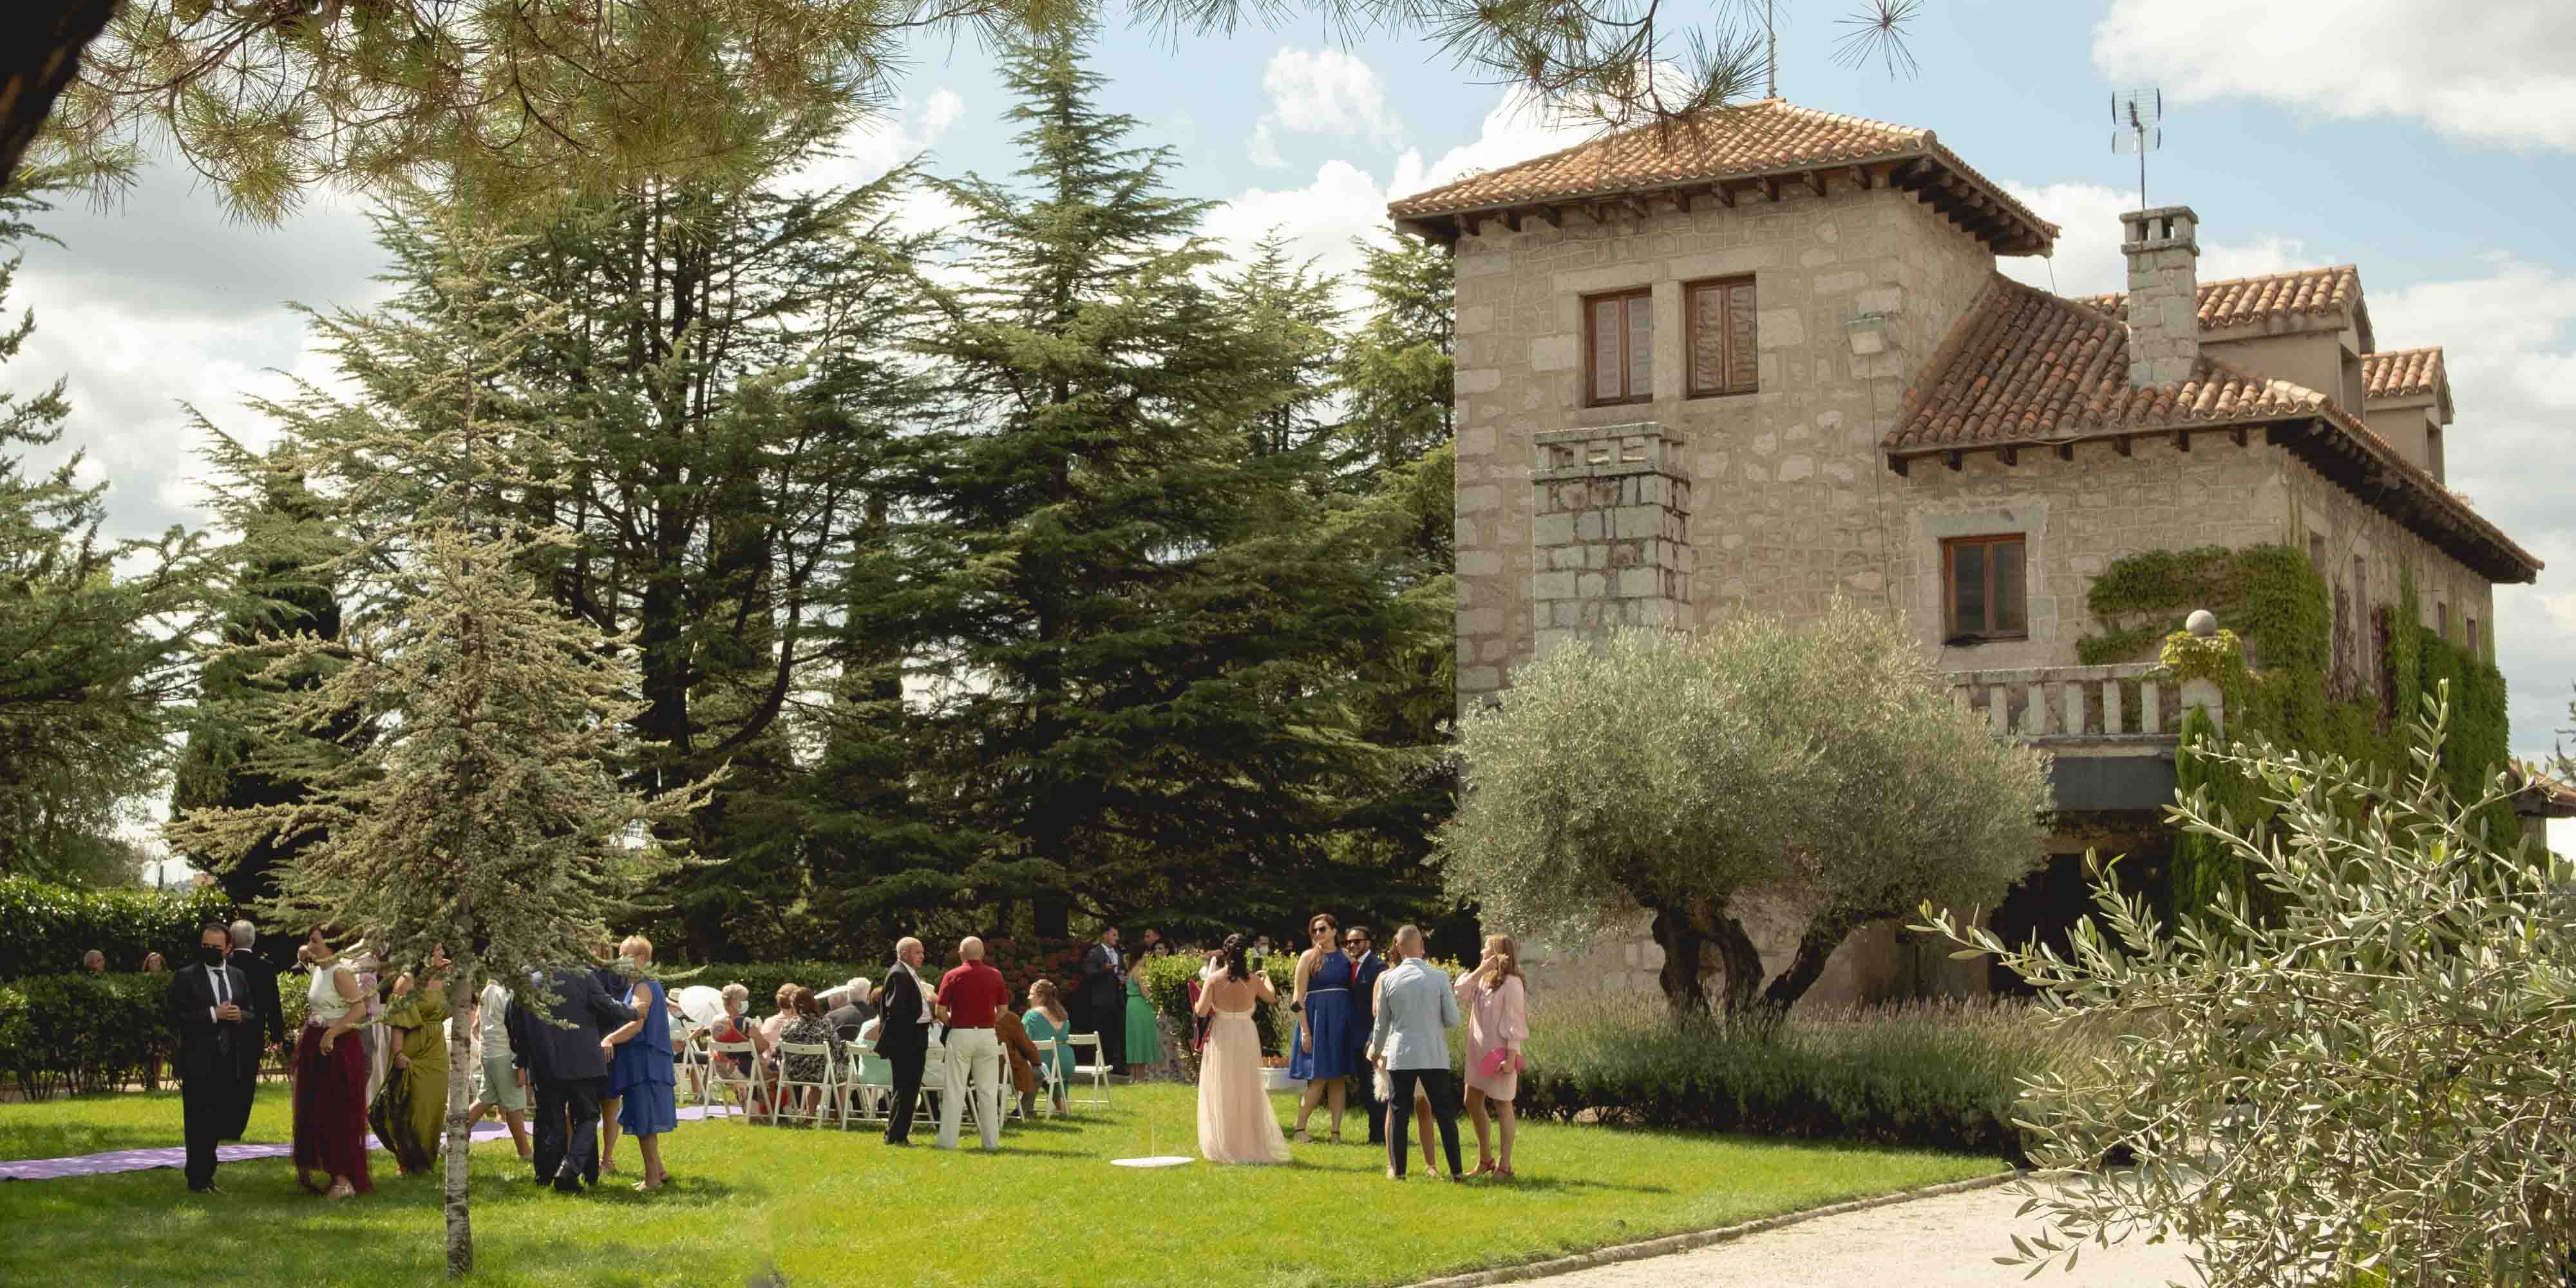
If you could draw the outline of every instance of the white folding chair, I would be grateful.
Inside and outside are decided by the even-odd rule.
[[[1038,1072],[1044,1115],[1054,1116],[1056,1099],[1062,1092],[1062,1078],[1056,1054],[1061,1044],[1055,1039],[1039,1040],[1032,1039],[1032,1046],[1038,1051],[1040,1058]]]
[[[706,1028],[692,1024],[676,1029],[674,1033],[675,1059],[678,1074],[690,1097],[703,1107],[712,1104],[713,1085],[709,1076],[706,1045],[711,1039]]]
[[[827,1043],[798,1043],[780,1042],[776,1046],[779,1058],[772,1109],[773,1120],[783,1121],[790,1118],[820,1124],[827,1115],[838,1111],[840,1104],[841,1070]],[[810,1081],[791,1079],[788,1074],[792,1057],[817,1057],[820,1062],[820,1078]],[[802,1090],[813,1089],[819,1093],[813,1110],[809,1112],[802,1107]]]
[[[933,1124],[937,1123],[946,1086],[947,1053],[944,1044],[934,1043],[927,1047],[924,1062],[921,1089],[917,1105],[917,1114]]]
[[[761,1117],[753,1112],[754,1102],[760,1099],[761,1071],[755,1044],[748,1041],[733,1043],[710,1042],[708,1052],[709,1077],[711,1093],[719,1089],[733,1094],[739,1116],[746,1122]],[[743,1057],[739,1065],[730,1057]],[[771,1110],[776,1105],[771,1097]],[[749,1073],[742,1071],[747,1065]]]
[[[877,1055],[871,1043],[852,1043],[847,1047],[848,1057],[843,1086],[843,1125],[846,1130],[854,1117],[877,1122],[890,1116],[888,1110],[891,1101],[892,1073],[890,1062]]]
[[[1066,1040],[1075,1053],[1076,1066],[1074,1072],[1077,1084],[1088,1083],[1084,1094],[1070,1099],[1068,1104],[1111,1106],[1109,1069],[1100,1052],[1100,1039],[1098,1033],[1075,1033]],[[1090,1050],[1087,1062],[1084,1053],[1086,1047]]]

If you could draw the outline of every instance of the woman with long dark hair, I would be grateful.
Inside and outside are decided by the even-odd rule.
[[[1198,1110],[1199,1145],[1202,1157],[1216,1163],[1286,1163],[1291,1156],[1264,1084],[1260,1038],[1252,1014],[1257,1001],[1277,1002],[1276,993],[1265,972],[1253,970],[1246,957],[1247,937],[1237,933],[1226,939],[1222,954],[1223,968],[1208,978],[1195,1011],[1211,1021],[1201,1071]]]

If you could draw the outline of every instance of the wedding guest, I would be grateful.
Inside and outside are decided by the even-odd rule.
[[[1330,914],[1318,913],[1307,925],[1313,945],[1297,959],[1290,1012],[1296,1017],[1297,1031],[1290,1055],[1290,1077],[1306,1080],[1300,1102],[1295,1135],[1298,1143],[1309,1143],[1308,1121],[1318,1104],[1328,1099],[1332,1118],[1331,1141],[1339,1143],[1346,1104],[1346,1078],[1352,1068],[1353,1047],[1350,1035],[1352,965],[1337,945],[1337,922]]]
[[[1391,1107],[1390,1088],[1379,1085],[1390,1081],[1384,1069],[1373,1069],[1366,1049],[1376,1007],[1382,996],[1384,972],[1403,961],[1401,953],[1390,944],[1388,954],[1375,973],[1376,981],[1367,994],[1372,1019],[1369,1026],[1360,1028],[1357,1036],[1363,1048],[1354,1065],[1356,1078],[1359,1070],[1372,1070],[1370,1097],[1377,1105],[1380,1118],[1376,1124],[1381,1130],[1371,1143],[1386,1144],[1386,1132],[1395,1132],[1397,1148],[1402,1144],[1403,1118]],[[1436,1175],[1438,1168],[1435,1146],[1435,1123],[1427,1091],[1417,1082],[1411,1106],[1414,1129],[1426,1171]]]
[[[869,1001],[872,991],[871,981],[864,977],[855,977],[839,990],[840,1003],[825,1015],[845,1041],[855,1040],[858,1033],[875,1014],[875,1008]]]
[[[897,958],[872,1000],[879,1006],[875,1050],[890,1062],[892,1090],[884,1141],[890,1146],[907,1147],[924,1074],[930,1025],[934,1019],[929,992],[917,972],[926,955],[922,942],[909,936],[897,943]]]
[[[165,960],[162,954],[157,951],[151,951],[146,953],[141,966],[142,973],[162,973],[165,969]]]
[[[993,1029],[1008,1064],[1007,1075],[1010,1087],[1017,1095],[1020,1115],[1024,1118],[1033,1116],[1041,1062],[1043,1055],[1035,1046],[1021,1017],[1008,1007],[1007,1002],[996,1009],[993,1020]]]
[[[225,963],[226,943],[224,927],[211,923],[201,928],[198,963],[173,976],[166,991],[166,1011],[180,1042],[172,1068],[181,1085],[186,1186],[193,1192],[214,1195],[218,1140],[232,1125],[252,1092],[235,1047],[256,1042],[256,1015],[243,1002],[247,982]]]
[[[1114,926],[1104,928],[1097,942],[1084,951],[1078,995],[1077,1031],[1095,1034],[1099,1043],[1097,1059],[1116,1073],[1126,1073],[1125,1032],[1125,962],[1119,950],[1120,931]]]
[[[93,949],[85,953],[82,960],[84,971],[93,975],[104,974],[106,970],[106,956],[101,950]]]
[[[248,1044],[241,1053],[249,1078],[255,1083],[268,1057],[288,1050],[278,968],[254,951],[258,936],[256,927],[247,919],[233,921],[228,928],[228,963],[246,978],[250,1001],[246,1009],[257,1009],[261,1041]],[[245,1104],[241,1123],[226,1138],[239,1140],[246,1131],[249,1105]]]
[[[603,1036],[602,1049],[610,1055],[610,1083],[621,1109],[617,1126],[603,1129],[608,1149],[613,1147],[619,1127],[635,1137],[644,1163],[644,1176],[633,1188],[640,1193],[653,1193],[669,1180],[660,1153],[661,1138],[676,1128],[676,1083],[667,991],[661,983],[643,976],[652,961],[653,945],[641,935],[632,935],[620,944],[620,973],[633,980],[625,1002],[638,1018]]]
[[[1252,967],[1242,934],[1230,935],[1222,952],[1223,968],[1207,979],[1197,1010],[1211,1021],[1205,1056],[1201,1064],[1197,1115],[1200,1156],[1214,1163],[1286,1164],[1291,1157],[1264,1083],[1260,1035],[1252,1017],[1256,1002],[1276,1002],[1276,992],[1266,973]]]
[[[386,1012],[390,1069],[384,1089],[370,1107],[369,1122],[397,1163],[398,1175],[409,1176],[430,1172],[435,1162],[447,1103],[448,1048],[443,1023],[449,1016],[443,975],[448,962],[434,951],[422,982],[406,971],[393,984],[393,1003]]]
[[[819,1084],[823,1080],[827,1057],[831,1066],[840,1066],[846,1059],[845,1047],[837,1031],[826,1021],[816,993],[805,986],[790,985],[788,1002],[796,1018],[781,1030],[778,1042],[805,1045],[822,1045],[828,1048],[829,1056],[780,1054],[779,1069],[783,1081]],[[802,1113],[810,1118],[817,1114],[823,1089],[818,1085],[802,1087]]]
[[[961,939],[958,952],[961,963],[943,975],[936,994],[938,1015],[945,1025],[946,1087],[941,1103],[938,1143],[941,1149],[956,1149],[970,1095],[983,1150],[998,1150],[1001,1109],[1000,1090],[1004,1059],[994,1027],[995,1018],[1011,997],[1001,974],[984,961],[985,946],[978,936]]]
[[[148,1091],[157,1091],[163,1062],[162,1053],[156,1048],[146,1053],[143,1075],[144,1088]],[[163,955],[156,951],[146,953],[141,966],[142,973],[162,973],[165,969]],[[233,1139],[238,1137],[226,1136],[223,1139]]]
[[[1479,1149],[1477,1175],[1494,1174],[1511,1179],[1516,1120],[1513,1104],[1527,1031],[1524,982],[1518,965],[1516,940],[1499,934],[1487,937],[1480,965],[1455,984],[1456,999],[1466,1018],[1466,1109],[1476,1132]],[[1499,1159],[1489,1139],[1488,1102],[1499,1134]]]
[[[516,1066],[527,1071],[536,1104],[533,1160],[536,1179],[565,1194],[578,1194],[598,1182],[598,1138],[601,1097],[607,1085],[607,1062],[601,1050],[603,1035],[638,1018],[622,1001],[603,992],[589,968],[559,967],[530,973],[526,986],[515,990],[507,1018],[510,1047]]]
[[[710,1035],[714,1041],[726,1044],[751,1043],[755,1049],[751,1054],[725,1053],[716,1058],[729,1062],[730,1076],[745,1080],[750,1086],[749,1102],[744,1111],[756,1116],[765,1112],[765,1100],[760,1070],[766,1067],[766,1040],[759,1023],[748,1016],[749,992],[747,986],[737,982],[726,984],[721,993],[723,1011],[710,1026]]]
[[[353,1035],[364,1023],[363,995],[356,972],[326,946],[317,928],[299,950],[299,960],[310,966],[305,1025],[298,1038],[293,1082],[292,1155],[299,1183],[314,1193],[326,1192],[312,1182],[309,1174],[317,1170],[329,1178],[328,1196],[338,1199],[372,1191],[366,1148],[366,1059],[361,1042]]]
[[[1392,1103],[1409,1103],[1418,1085],[1427,1091],[1446,1155],[1452,1182],[1462,1180],[1457,1127],[1457,1090],[1450,1066],[1446,1030],[1459,1026],[1459,1012],[1449,979],[1423,956],[1420,929],[1408,925],[1398,931],[1395,944],[1405,960],[1382,976],[1368,1055],[1390,1074]],[[1388,1147],[1390,1179],[1403,1180],[1408,1153],[1390,1132]]]
[[[1028,992],[1029,1007],[1021,1017],[1025,1031],[1033,1041],[1052,1041],[1055,1045],[1046,1055],[1056,1070],[1050,1083],[1053,1111],[1060,1116],[1067,1111],[1067,1089],[1073,1078],[1076,1061],[1068,1040],[1072,1034],[1071,1019],[1055,985],[1051,980],[1041,979],[1032,983]]]
[[[488,1111],[497,1108],[510,1134],[521,1162],[531,1160],[531,1144],[526,1126],[528,1102],[526,1073],[513,1062],[506,1020],[511,993],[496,980],[487,980],[479,993],[472,1020],[478,1038],[480,1079],[476,1101],[468,1110],[469,1122],[479,1122]]]
[[[1367,1119],[1370,1144],[1384,1144],[1387,1130],[1386,1106],[1378,1099],[1363,1052],[1373,1023],[1376,986],[1388,963],[1374,952],[1372,932],[1366,926],[1354,925],[1343,932],[1343,950],[1351,966],[1351,1015],[1348,1028],[1352,1054],[1350,1068],[1362,1115]]]
[[[1253,945],[1247,952],[1247,961],[1257,965],[1268,957],[1272,951],[1270,937],[1265,934],[1257,937]]]
[[[1123,1049],[1130,1077],[1141,1078],[1153,1076],[1162,1069],[1167,1057],[1161,1037],[1156,1009],[1147,994],[1142,962],[1157,954],[1150,947],[1140,952],[1137,967],[1130,970],[1126,981]]]

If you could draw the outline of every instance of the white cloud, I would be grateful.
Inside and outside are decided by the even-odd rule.
[[[1271,99],[1270,119],[1286,130],[1350,137],[1365,136],[1382,146],[1391,146],[1402,134],[1386,102],[1384,90],[1374,70],[1360,57],[1338,50],[1309,51],[1291,47],[1276,53],[1264,73],[1264,87]]]
[[[927,151],[964,113],[964,99],[954,92],[944,88],[934,91],[917,111],[908,99],[889,112],[870,114],[848,126],[826,151],[810,159],[780,182],[791,191],[854,187],[870,182]]]
[[[2448,133],[2494,144],[2576,150],[2576,6],[2557,0],[2297,0],[2114,0],[2094,29],[2093,62],[2103,74],[2122,84],[2157,84],[2181,102],[2246,96],[2289,105],[2338,119],[2392,117],[2416,120]]]
[[[943,132],[961,117],[965,107],[963,97],[944,87],[933,92],[928,98],[924,112],[924,126],[933,135]]]

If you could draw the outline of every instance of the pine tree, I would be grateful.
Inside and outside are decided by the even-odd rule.
[[[681,860],[657,838],[707,797],[705,779],[646,796],[620,780],[631,761],[642,676],[633,644],[559,607],[543,574],[576,539],[565,529],[528,525],[477,498],[520,496],[537,483],[501,445],[547,425],[536,404],[498,392],[526,348],[560,340],[560,311],[528,297],[508,269],[514,247],[490,235],[450,225],[438,239],[441,307],[417,318],[407,351],[444,356],[399,404],[345,408],[331,438],[287,442],[280,459],[339,493],[389,488],[385,459],[408,441],[427,459],[455,460],[458,472],[436,508],[409,523],[385,523],[318,570],[360,587],[339,639],[300,633],[217,655],[261,659],[276,696],[255,708],[250,769],[307,787],[294,801],[192,810],[164,829],[174,847],[237,865],[275,836],[292,848],[274,871],[278,893],[262,909],[276,923],[373,929],[397,960],[452,963],[444,970],[450,1014],[465,1015],[480,981],[564,963],[568,945],[595,943]],[[445,1164],[447,1261],[453,1277],[472,1270],[469,1170],[470,1032],[452,1025]],[[307,732],[353,718],[365,736],[337,755]],[[297,688],[288,679],[319,670],[320,682]]]
[[[1398,237],[1391,248],[1360,239],[1354,243],[1364,256],[1361,277],[1370,297],[1369,316],[1345,348],[1338,375],[1349,406],[1339,437],[1339,466],[1376,477],[1418,460],[1454,437],[1454,263],[1437,245],[1412,237]]]
[[[320,682],[326,662],[308,665],[269,681],[245,650],[264,641],[307,632],[328,641],[341,634],[341,612],[331,579],[318,570],[341,551],[324,522],[328,510],[289,461],[250,452],[219,435],[211,452],[222,474],[214,486],[217,521],[238,534],[237,544],[217,556],[230,574],[229,608],[200,657],[198,690],[170,799],[174,818],[207,806],[233,808],[292,802],[302,797],[306,784],[259,771],[250,764],[258,706],[272,699],[278,687],[309,690]],[[271,872],[292,855],[293,846],[269,837],[220,872],[222,887],[238,905],[249,906],[277,895]],[[345,713],[325,727],[302,732],[326,756],[357,732],[355,721]],[[275,935],[262,943],[283,948],[292,940]]]
[[[46,474],[25,473],[22,451],[56,444],[72,411],[60,380],[32,399],[0,392],[0,873],[99,881],[132,876],[104,838],[124,817],[124,811],[166,768],[166,710],[188,687],[184,635],[194,627],[208,591],[202,541],[175,528],[156,541],[112,541],[101,537],[107,483],[83,483],[79,453]],[[58,179],[39,173],[22,186],[0,190],[0,246],[14,247],[37,233],[29,218],[51,208],[44,195]],[[16,358],[36,326],[32,312],[0,332],[0,364]],[[0,264],[0,299],[4,299],[20,260],[14,254]]]
[[[1194,232],[1207,205],[1167,193],[1168,153],[1130,145],[1135,122],[1094,105],[1099,80],[1072,41],[1009,51],[1027,193],[974,177],[944,186],[967,211],[965,285],[936,293],[946,324],[923,343],[961,400],[961,423],[922,438],[900,471],[885,557],[854,566],[847,590],[852,638],[900,642],[921,710],[906,732],[914,795],[1002,858],[1054,865],[1053,887],[1037,900],[1039,934],[1063,934],[1071,911],[1281,915],[1338,881],[1325,840],[1396,770],[1393,756],[1353,734],[1346,678],[1390,638],[1429,628],[1413,606],[1393,597],[1370,531],[1314,501],[1321,470],[1314,452],[1260,452],[1254,442],[1313,343],[1309,328],[1235,314],[1214,275],[1220,256]]]

